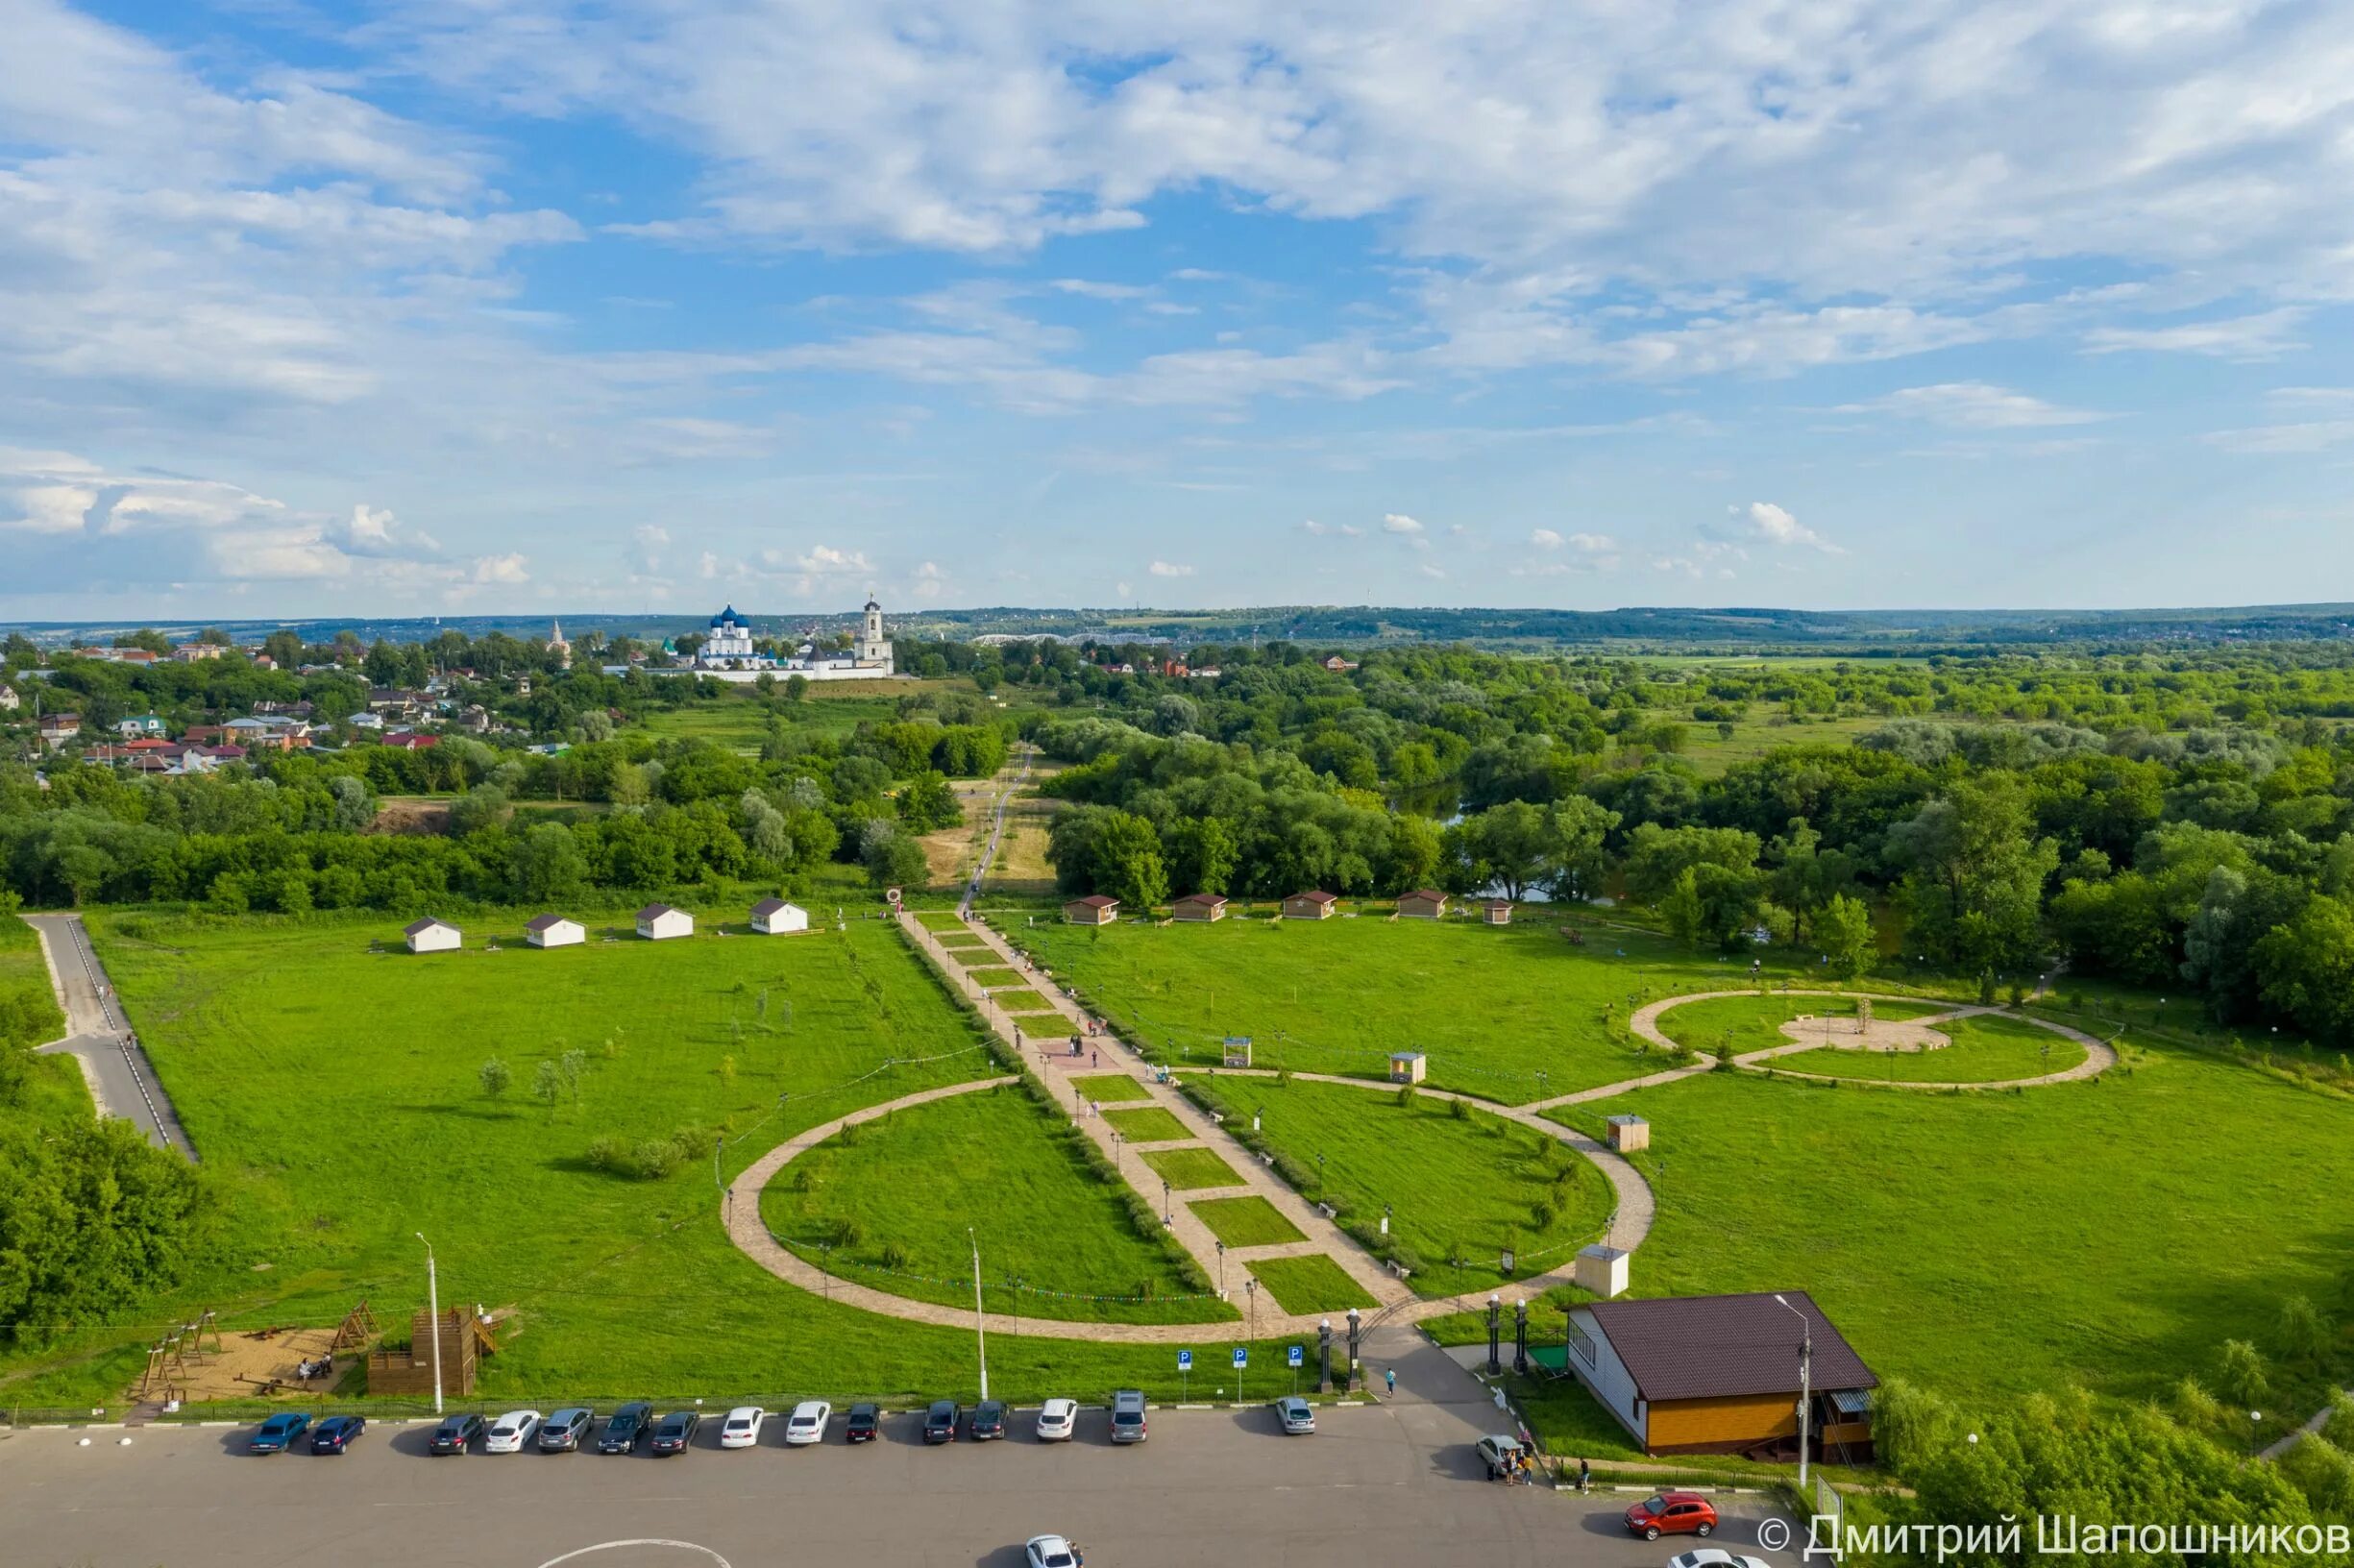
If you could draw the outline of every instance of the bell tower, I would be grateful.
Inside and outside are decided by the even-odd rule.
[[[854,661],[862,668],[871,668],[883,674],[893,673],[894,648],[885,631],[882,609],[871,596],[864,606],[861,634],[854,649]]]

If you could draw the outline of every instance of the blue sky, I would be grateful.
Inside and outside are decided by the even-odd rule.
[[[1502,0],[1467,5],[794,4],[747,0],[242,0],[176,4],[0,3],[0,618],[257,616],[382,611],[835,609],[876,591],[888,605],[1376,603],[2090,606],[2354,598],[2354,32],[2332,4],[1724,0],[1671,8]]]

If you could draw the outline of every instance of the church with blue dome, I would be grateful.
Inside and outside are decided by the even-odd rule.
[[[782,660],[758,649],[751,624],[730,604],[709,620],[705,637],[685,668],[697,673],[740,681],[756,678],[760,674],[800,674],[812,679],[871,678],[895,674],[895,649],[887,632],[880,604],[870,598],[863,608],[859,631],[848,651],[819,653],[813,638],[802,643],[794,656]]]

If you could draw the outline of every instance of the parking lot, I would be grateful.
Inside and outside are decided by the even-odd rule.
[[[1482,1429],[1482,1408],[1416,1404],[1322,1409],[1316,1435],[1285,1437],[1271,1409],[1154,1409],[1146,1444],[1114,1447],[1103,1409],[1086,1409],[1072,1442],[1038,1445],[1025,1410],[1003,1442],[923,1446],[920,1411],[891,1414],[877,1442],[853,1448],[841,1440],[842,1411],[823,1446],[784,1448],[782,1419],[771,1420],[756,1450],[721,1451],[716,1409],[686,1455],[664,1458],[576,1454],[429,1458],[429,1424],[372,1426],[346,1456],[249,1456],[252,1427],[31,1430],[0,1437],[0,1499],[5,1499],[11,1568],[254,1568],[279,1563],[447,1564],[484,1568],[682,1568],[794,1562],[1016,1568],[1028,1536],[1057,1531],[1078,1541],[1091,1568],[1176,1568],[1206,1563],[1364,1568],[1474,1561],[1488,1565],[1660,1565],[1692,1541],[1645,1544],[1626,1537],[1617,1517],[1631,1496],[1580,1497],[1486,1482],[1469,1445]],[[1725,1498],[1718,1544],[1783,1567],[1799,1558],[1756,1546],[1763,1498]]]

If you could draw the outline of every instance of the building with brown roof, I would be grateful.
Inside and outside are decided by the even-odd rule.
[[[1336,909],[1337,901],[1336,895],[1322,891],[1305,891],[1286,897],[1280,906],[1284,919],[1322,919],[1331,918]]]
[[[1105,926],[1116,921],[1118,901],[1104,894],[1090,894],[1067,902],[1062,909],[1067,923]]]
[[[1445,916],[1448,902],[1447,895],[1438,891],[1424,889],[1400,894],[1396,902],[1396,913],[1403,918],[1436,919]]]
[[[1571,1309],[1566,1364],[1650,1454],[1737,1453],[1758,1457],[1795,1456],[1798,1446],[1802,1360],[1809,1360],[1807,1431],[1814,1457],[1828,1461],[1866,1461],[1872,1455],[1870,1392],[1879,1382],[1804,1291],[1791,1291],[1591,1302]]]
[[[1211,922],[1225,918],[1228,900],[1221,895],[1205,893],[1194,893],[1179,898],[1172,904],[1172,916],[1175,920],[1194,922]]]
[[[1488,899],[1481,904],[1481,917],[1484,923],[1500,926],[1510,923],[1513,906],[1508,899]]]

